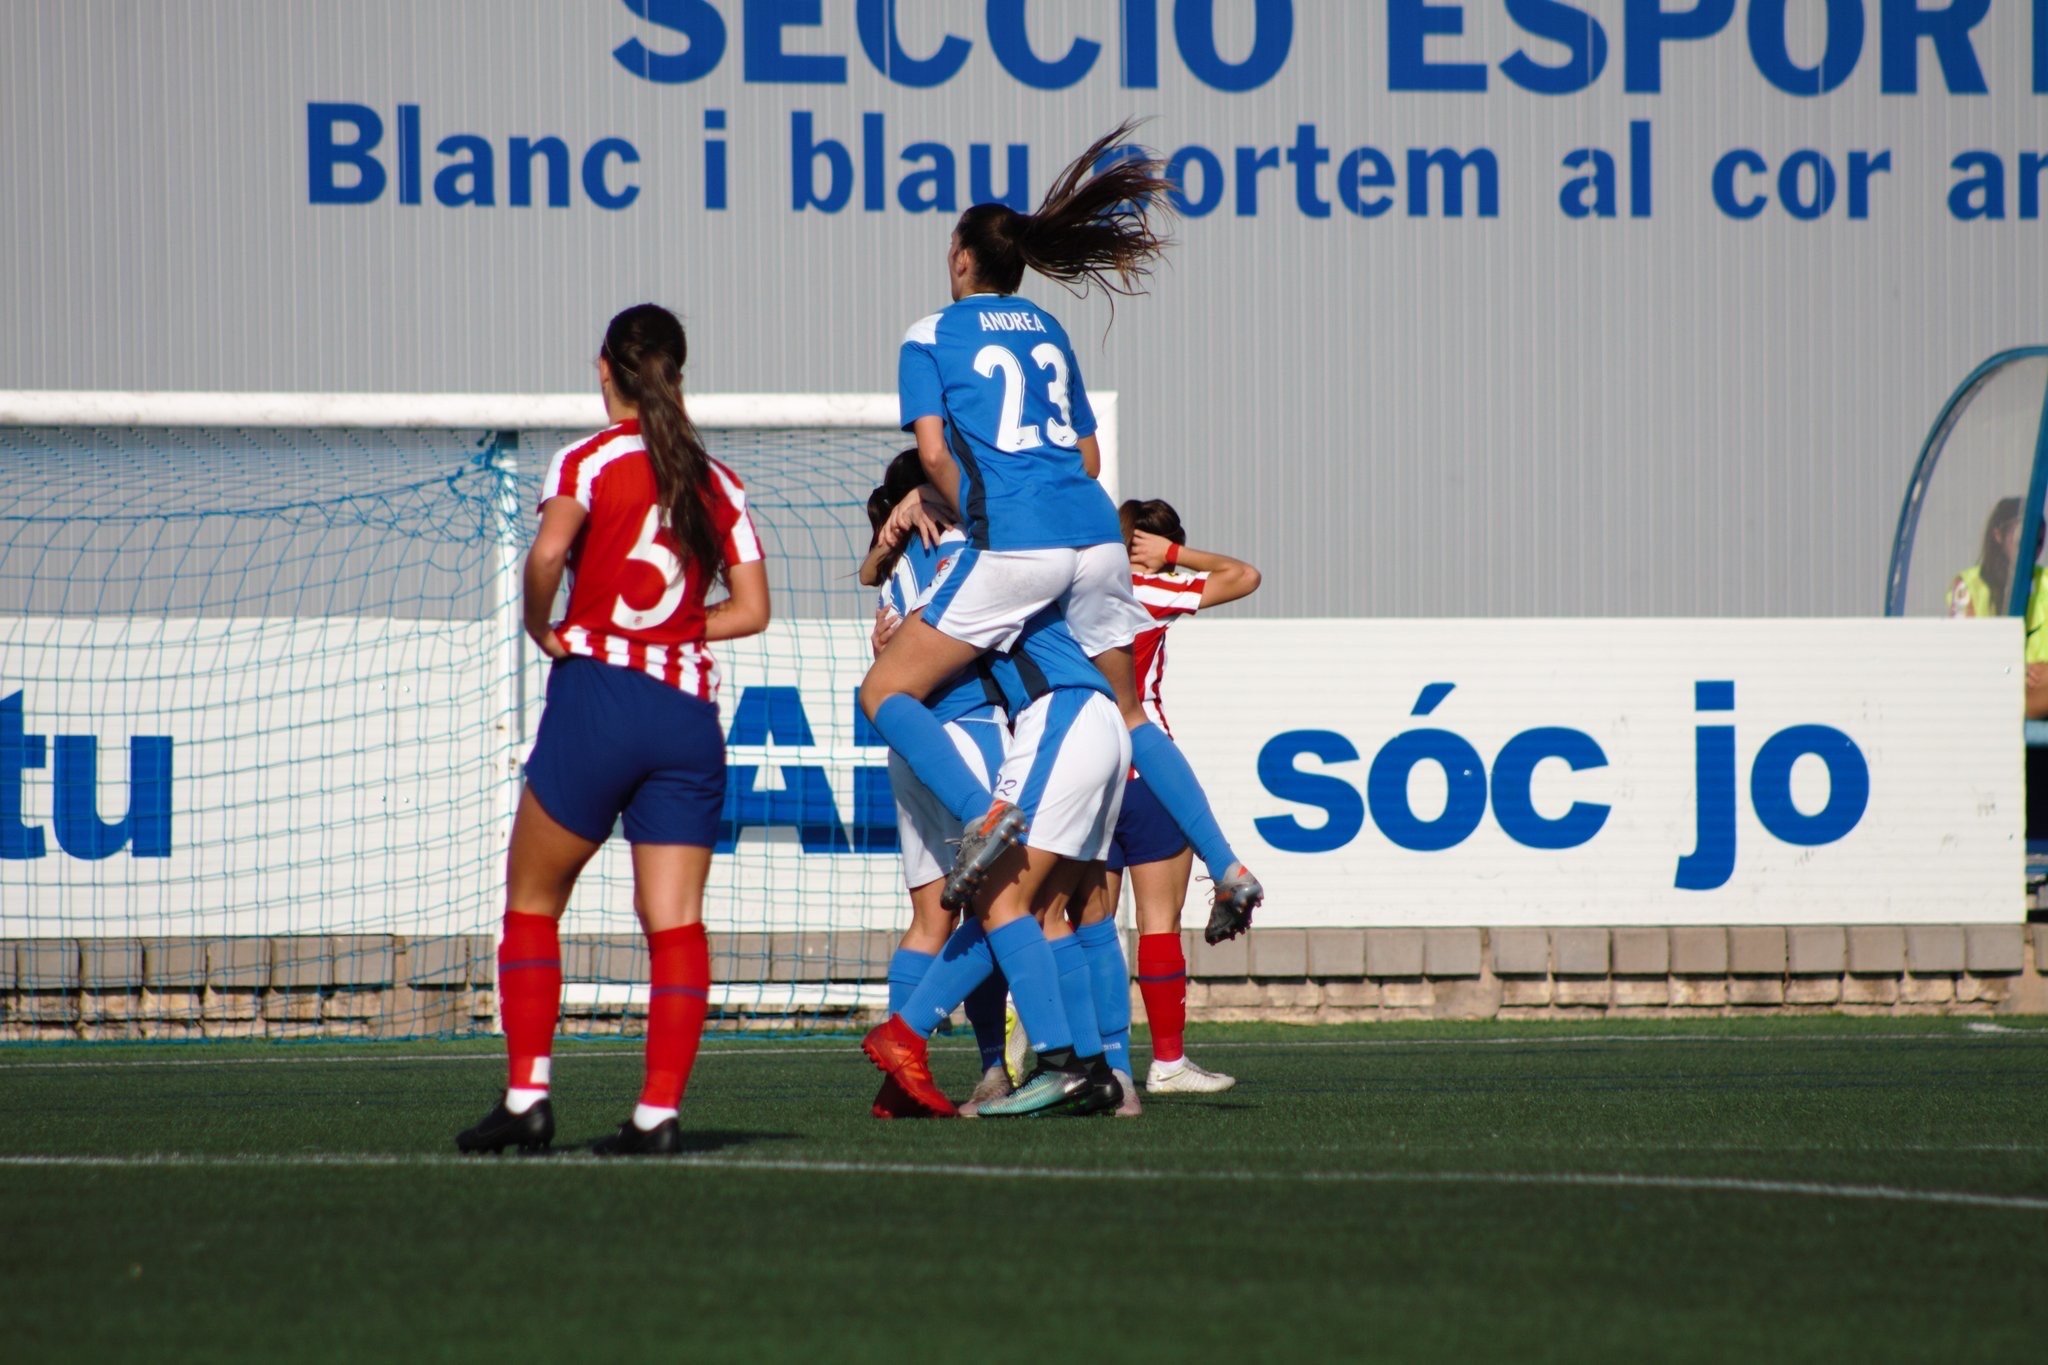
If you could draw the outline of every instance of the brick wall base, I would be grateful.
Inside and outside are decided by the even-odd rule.
[[[1264,1021],[1308,1024],[1391,1020],[1735,1017],[1754,1014],[2048,1014],[2048,924],[1941,926],[1256,930],[1236,941],[1211,947],[1189,932],[1189,1017],[1196,1021]],[[40,939],[0,942],[0,1040],[364,1037],[477,1034],[493,1027],[492,946],[489,937],[291,936],[216,940]],[[879,1012],[850,989],[882,981],[894,934],[865,932],[834,934],[731,934],[714,939],[714,980],[761,987],[759,1002],[726,1008],[712,1023],[722,1030],[843,1028],[872,1021]],[[645,951],[636,935],[564,937],[565,976],[570,983],[622,986],[646,980]],[[644,1030],[644,1007],[604,990],[571,992],[562,1031],[589,1036],[632,1036]],[[790,983],[823,983],[843,1004],[790,1008]],[[1143,1021],[1142,999],[1133,988],[1134,1014]]]

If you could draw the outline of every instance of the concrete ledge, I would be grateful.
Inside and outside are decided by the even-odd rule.
[[[1365,934],[1366,976],[1378,979],[1420,978],[1424,971],[1424,933],[1414,929],[1368,929]]]
[[[334,937],[330,941],[328,983],[334,986],[358,989],[389,987],[396,978],[396,942],[389,936],[359,935]]]
[[[2025,942],[2024,925],[1970,925],[1965,930],[1965,970],[1973,976],[2016,974],[2023,970]]]
[[[1550,943],[1548,931],[1538,928],[1515,927],[1489,930],[1494,972],[1502,976],[1545,976],[1550,968]]]
[[[2048,1014],[2048,924],[2012,925],[1654,927],[1261,929],[1216,946],[1187,931],[1190,1017],[1311,1023],[1436,1018],[1702,1017],[1761,1011],[1968,1015]],[[490,935],[369,935],[217,939],[54,938],[0,941],[0,1040],[38,1039],[367,1037],[484,1031],[492,1025],[494,965]],[[892,931],[718,934],[712,940],[715,982],[789,984],[791,989],[713,1017],[713,1027],[800,1027],[827,1017],[844,1024],[870,1018],[897,935]],[[564,974],[570,982],[638,985],[646,980],[646,949],[639,933],[564,935]],[[645,1029],[645,1007],[609,996],[564,1009],[565,1031],[581,1035],[636,1036]],[[835,1004],[804,1003],[796,983],[829,981]]]
[[[1841,976],[1846,967],[1846,932],[1842,926],[1796,926],[1787,930],[1787,971],[1794,976],[1822,975]]]
[[[1965,935],[1960,926],[1921,925],[1906,927],[1907,966],[1915,974],[1959,973],[1965,969]]]
[[[1888,925],[1849,928],[1846,935],[1846,963],[1848,972],[1857,975],[1897,977],[1904,972],[1906,964],[1906,938],[1904,927]]]
[[[484,936],[456,935],[412,939],[406,945],[407,966],[406,979],[411,985],[441,987],[490,983],[494,970],[491,939]]]
[[[1319,980],[1361,978],[1365,977],[1365,932],[1360,929],[1312,929],[1307,931],[1308,974]]]
[[[1724,928],[1683,926],[1671,928],[1671,973],[1677,976],[1724,977],[1729,973],[1730,955],[1728,931]]]
[[[1609,931],[1604,928],[1575,928],[1559,928],[1552,931],[1553,969],[1556,976],[1606,976],[1610,970],[1610,948]]]
[[[217,989],[254,989],[267,984],[270,971],[270,945],[268,940],[257,938],[238,938],[213,941],[207,945],[207,984]]]
[[[1728,929],[1728,970],[1732,976],[1783,977],[1787,967],[1787,937],[1785,929],[1778,927],[1741,926]]]
[[[1671,967],[1671,944],[1669,930],[1658,928],[1617,928],[1612,931],[1612,970],[1617,977],[1663,977],[1669,974]]]
[[[1307,931],[1300,929],[1252,929],[1247,932],[1250,975],[1257,978],[1286,979],[1301,979],[1309,976]]]
[[[1454,929],[1434,928],[1424,931],[1423,973],[1432,979],[1476,978],[1482,975],[1483,955],[1482,935],[1478,929]]]
[[[1249,944],[1245,935],[1216,944],[1207,944],[1198,933],[1191,935],[1191,941],[1186,950],[1190,977],[1203,978],[1243,979],[1251,975]]]

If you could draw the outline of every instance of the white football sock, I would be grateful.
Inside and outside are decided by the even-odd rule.
[[[645,1104],[637,1104],[632,1117],[633,1125],[642,1132],[651,1131],[662,1123],[678,1116],[678,1109],[653,1106]]]
[[[518,1115],[526,1113],[535,1105],[548,1097],[549,1091],[545,1088],[520,1088],[508,1088],[505,1098],[505,1107],[511,1114]]]

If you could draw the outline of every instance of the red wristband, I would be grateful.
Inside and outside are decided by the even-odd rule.
[[[1180,553],[1182,548],[1180,544],[1170,541],[1164,555],[1164,562],[1167,567],[1174,567],[1178,565]]]

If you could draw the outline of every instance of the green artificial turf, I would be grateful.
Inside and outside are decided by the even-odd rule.
[[[1135,1359],[1890,1360],[2034,1357],[2048,1272],[2048,1023],[1821,1019],[1705,1023],[1414,1025],[1308,1030],[1248,1026],[1198,1028],[1190,1051],[1242,1079],[1231,1093],[1150,1101],[1142,1119],[876,1123],[865,1111],[878,1079],[847,1039],[710,1042],[684,1109],[695,1152],[676,1162],[604,1165],[583,1157],[454,1160],[450,1137],[491,1103],[502,1065],[492,1042],[0,1048],[0,1295],[11,1359],[636,1359],[857,1361]],[[599,1135],[625,1116],[638,1086],[636,1047],[565,1043],[556,1065],[560,1147]],[[964,1090],[977,1068],[971,1051],[952,1043],[936,1056],[941,1080]]]

